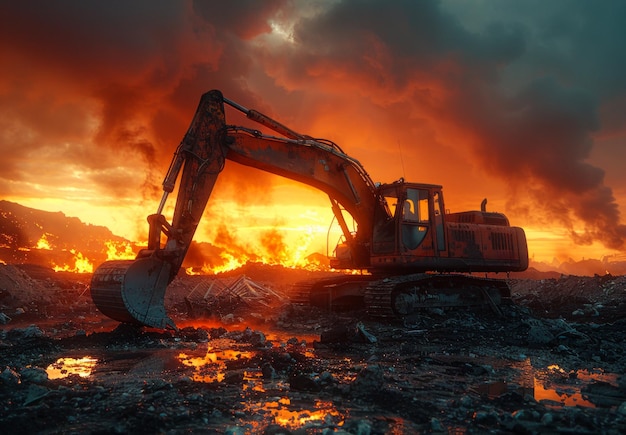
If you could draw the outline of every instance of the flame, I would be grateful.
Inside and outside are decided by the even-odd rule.
[[[206,262],[200,267],[187,267],[186,272],[190,275],[207,274],[205,275],[217,274],[237,269],[249,263],[255,263],[316,271],[328,270],[327,266],[306,255],[311,251],[311,247],[314,237],[314,230],[310,228],[301,229],[299,237],[293,242],[287,243],[283,234],[276,228],[270,228],[260,233],[256,241],[248,240],[244,243],[240,241],[222,225],[214,243],[222,249],[218,258],[212,258],[210,262]]]
[[[107,261],[114,260],[118,260],[135,259],[136,255],[131,244],[127,242],[116,242],[111,240],[106,242],[105,243],[107,250]]]
[[[93,273],[93,265],[90,260],[81,253],[73,249],[69,250],[74,256],[74,265],[73,267],[67,264],[62,266],[55,265],[53,268],[55,272],[64,271],[68,272],[83,273]]]
[[[36,249],[45,250],[52,250],[52,248],[47,238],[48,233],[44,233],[38,241],[36,247]]]

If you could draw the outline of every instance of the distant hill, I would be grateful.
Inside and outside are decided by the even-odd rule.
[[[0,259],[6,263],[32,263],[51,267],[67,264],[79,253],[94,263],[98,264],[107,259],[107,247],[106,242],[127,243],[132,243],[121,237],[114,235],[108,228],[84,223],[75,217],[69,217],[61,212],[49,212],[26,207],[19,204],[0,199]]]

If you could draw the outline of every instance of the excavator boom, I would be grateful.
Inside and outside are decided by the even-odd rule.
[[[473,287],[480,290],[470,293],[478,300],[486,300],[495,307],[494,300],[507,292],[498,284],[485,285],[475,279],[446,276],[434,280],[422,275],[405,278],[412,274],[428,272],[503,272],[525,270],[529,264],[524,230],[509,225],[508,219],[501,213],[479,211],[447,213],[440,185],[406,182],[402,179],[388,184],[375,184],[359,162],[345,153],[333,142],[301,134],[264,115],[225,98],[220,91],[214,90],[203,94],[190,126],[176,152],[163,182],[163,195],[155,214],[148,216],[149,229],[148,244],[133,261],[106,261],[94,272],[91,284],[92,299],[101,312],[115,320],[160,328],[176,327],[164,309],[164,297],[168,286],[180,270],[217,179],[228,160],[259,169],[315,187],[329,195],[332,210],[342,230],[344,242],[337,246],[331,265],[339,269],[366,269],[386,280],[367,284],[363,278],[353,280],[341,278],[341,284],[334,282],[318,288],[318,294],[328,293],[330,299],[360,295],[368,302],[372,313],[383,317],[405,313],[434,299],[433,293],[443,296],[449,306],[461,287]],[[247,118],[278,134],[273,136],[254,129],[226,124],[225,103],[245,114]],[[178,179],[179,185],[171,223],[163,214],[168,195],[173,192]],[[344,210],[354,219],[358,229],[353,233],[345,221]],[[404,276],[395,281],[390,274]]]
[[[108,261],[99,266],[94,273],[91,284],[92,299],[101,312],[115,320],[160,328],[175,327],[174,322],[165,314],[164,299],[166,288],[179,271],[217,179],[227,159],[311,185],[327,193],[334,205],[339,204],[354,217],[359,229],[356,235],[351,234],[345,225],[345,235],[357,265],[365,268],[368,263],[368,235],[371,231],[371,219],[375,209],[383,207],[376,194],[376,187],[359,162],[347,155],[335,144],[299,134],[266,116],[224,98],[220,91],[213,90],[204,94],[189,128],[175,154],[163,184],[164,193],[156,213],[148,217],[149,226],[148,247],[140,252],[134,261]],[[226,125],[224,103],[245,113],[247,117],[283,136],[266,136],[257,130]],[[168,196],[173,190],[181,172],[176,203],[171,224],[162,214]],[[339,207],[335,206],[339,220],[343,219]]]

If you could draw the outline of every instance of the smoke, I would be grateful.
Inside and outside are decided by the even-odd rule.
[[[596,163],[605,151],[597,145],[611,137],[614,152],[624,157],[626,90],[626,52],[620,45],[626,34],[621,18],[626,12],[626,4],[619,1],[589,2],[582,0],[529,1],[502,0],[489,4],[443,0],[342,0],[323,2],[293,0],[209,2],[153,0],[93,2],[28,0],[4,3],[0,21],[0,176],[0,195],[42,197],[67,194],[67,187],[79,185],[93,197],[107,197],[112,205],[135,205],[138,190],[148,202],[156,197],[173,152],[189,125],[201,93],[219,87],[229,98],[274,117],[302,133],[330,137],[364,163],[370,173],[388,176],[438,175],[467,189],[466,178],[481,173],[480,182],[507,187],[510,209],[537,222],[554,222],[569,229],[576,244],[599,242],[610,248],[623,249],[626,231],[612,187],[607,184],[607,171],[619,172],[618,160],[605,157],[606,167]],[[226,192],[222,197],[237,198],[240,204],[268,200],[267,187],[274,182],[268,174],[229,164],[219,182]],[[402,174],[392,166],[398,152],[401,143],[409,173]],[[611,181],[623,182],[619,173]]]
[[[343,0],[322,14],[301,20],[294,25],[294,39],[297,43],[287,57],[281,55],[282,47],[267,58],[266,63],[281,65],[272,69],[278,82],[291,89],[300,89],[311,84],[329,94],[343,92],[361,96],[374,105],[393,109],[394,104],[404,103],[408,114],[394,113],[407,123],[414,119],[426,119],[442,141],[454,140],[456,151],[468,154],[475,166],[489,178],[497,177],[507,186],[512,197],[510,207],[527,196],[533,202],[535,213],[570,229],[572,239],[581,245],[599,241],[609,248],[623,249],[626,232],[611,187],[605,185],[605,171],[590,163],[595,137],[601,127],[600,111],[603,103],[616,100],[605,88],[618,89],[623,102],[625,79],[614,74],[625,61],[625,56],[601,56],[588,38],[601,37],[607,51],[626,35],[626,31],[612,19],[597,21],[598,15],[610,18],[610,8],[591,8],[588,3],[568,2],[576,18],[569,22],[557,8],[549,8],[547,22],[551,27],[538,30],[514,15],[482,25],[480,32],[474,32],[435,1],[398,1],[394,2]],[[596,77],[587,63],[580,63],[587,53],[598,62],[601,70]],[[586,51],[576,55],[578,41]],[[603,77],[609,82],[598,84]]]

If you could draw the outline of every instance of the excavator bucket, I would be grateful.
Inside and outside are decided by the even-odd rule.
[[[134,260],[117,260],[105,262],[98,267],[92,276],[91,287],[91,293],[92,299],[99,310],[105,315],[120,322],[142,325],[163,329],[170,328],[177,329],[175,323],[165,313],[164,298],[169,279],[171,265],[155,257],[147,257]]]

